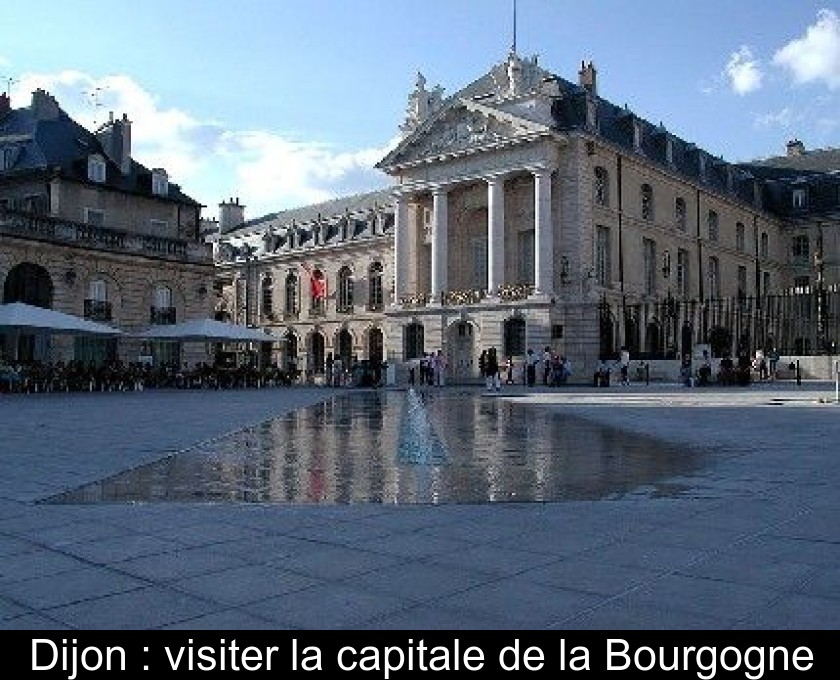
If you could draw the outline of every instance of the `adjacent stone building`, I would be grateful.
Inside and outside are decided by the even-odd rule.
[[[420,75],[411,94],[401,142],[377,166],[394,180],[390,190],[293,210],[247,222],[222,220],[216,249],[222,275],[220,305],[243,320],[273,327],[290,338],[288,349],[316,373],[324,370],[325,354],[386,359],[401,368],[424,353],[443,350],[454,380],[475,379],[481,350],[492,347],[520,362],[528,347],[566,355],[583,375],[601,357],[614,357],[621,346],[635,357],[678,358],[699,344],[711,346],[716,356],[775,349],[783,353],[833,352],[838,335],[840,177],[837,151],[809,152],[794,141],[785,157],[745,165],[727,162],[599,96],[595,66],[582,63],[576,84],[540,68],[536,59],[511,53],[507,60],[447,99]],[[307,296],[307,268],[328,282],[328,295],[315,306]],[[380,281],[377,296],[371,299],[372,280]],[[239,209],[231,200],[222,210]]]
[[[181,191],[162,168],[148,169],[131,157],[131,123],[127,116],[113,117],[93,134],[71,119],[48,92],[36,90],[28,108],[11,109],[8,95],[0,95],[0,276],[4,303],[20,301],[107,323],[130,333],[153,325],[209,316],[212,310],[213,266],[211,248],[198,238],[201,205]],[[153,356],[158,362],[205,359],[204,348],[192,348],[193,355],[182,357],[179,343],[143,342],[124,337],[118,341],[81,338],[18,336],[0,335],[0,351],[23,360],[78,360],[99,362],[115,358],[133,362],[140,356]]]

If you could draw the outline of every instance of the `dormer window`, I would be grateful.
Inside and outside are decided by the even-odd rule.
[[[1,165],[0,170],[9,170],[14,166],[18,149],[12,146],[7,146],[2,149],[2,158],[0,158]]]
[[[154,195],[164,197],[168,195],[168,177],[166,172],[161,169],[156,169],[152,171],[152,191]]]
[[[806,207],[807,201],[807,193],[805,189],[795,189],[792,194],[792,207],[795,209],[802,209]]]
[[[93,182],[100,183],[104,183],[106,180],[106,164],[104,159],[101,156],[93,155],[88,158],[88,179]]]

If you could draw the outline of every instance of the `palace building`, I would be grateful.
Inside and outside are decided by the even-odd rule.
[[[678,358],[702,343],[719,356],[774,349],[783,354],[835,353],[840,329],[840,150],[807,151],[801,141],[791,141],[784,156],[753,163],[730,163],[599,96],[594,64],[582,64],[574,84],[513,53],[483,76],[447,98],[419,75],[409,101],[400,143],[376,166],[392,179],[392,188],[247,220],[238,201],[223,202],[215,248],[218,270],[217,314],[266,327],[288,339],[281,353],[316,373],[323,372],[327,356],[388,361],[403,371],[407,362],[429,352],[444,351],[453,380],[466,382],[477,377],[479,353],[490,346],[520,362],[528,347],[541,354],[545,347],[568,357],[582,376],[598,360],[626,347],[633,357]]]
[[[131,157],[131,122],[127,116],[112,118],[93,134],[69,117],[49,93],[37,89],[28,108],[12,109],[7,94],[0,95],[0,280],[4,303],[22,302],[99,321],[130,332],[142,330],[154,324],[166,324],[211,316],[214,272],[211,248],[198,238],[201,205],[181,191],[162,168],[148,169]],[[0,354],[24,361],[66,361],[74,359],[98,363],[110,358],[133,362],[142,355],[169,362],[206,358],[203,348],[190,350],[199,354],[182,357],[180,343],[144,342],[128,337],[112,340],[21,335],[0,334]]]

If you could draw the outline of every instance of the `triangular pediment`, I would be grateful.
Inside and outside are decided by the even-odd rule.
[[[460,99],[445,106],[416,129],[379,163],[378,167],[385,169],[417,163],[444,156],[474,153],[501,146],[523,142],[550,131],[549,126],[504,110],[469,99]]]

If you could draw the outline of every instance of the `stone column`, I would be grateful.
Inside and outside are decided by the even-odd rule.
[[[401,300],[405,295],[405,285],[408,278],[407,274],[409,237],[407,233],[408,227],[408,219],[406,197],[400,194],[395,194],[394,246],[394,296],[393,305],[399,305]]]
[[[553,228],[551,216],[551,171],[547,169],[538,169],[533,171],[535,182],[535,296],[549,296],[554,294],[554,272],[553,253],[554,249]]]
[[[432,302],[441,303],[441,295],[447,291],[448,243],[448,195],[446,189],[442,187],[436,187],[433,191],[432,237],[431,250],[431,292]]]
[[[504,283],[504,250],[505,246],[504,239],[504,177],[496,176],[487,179],[488,187],[488,231],[487,250],[488,256],[487,293],[488,297],[498,297],[499,289]]]

